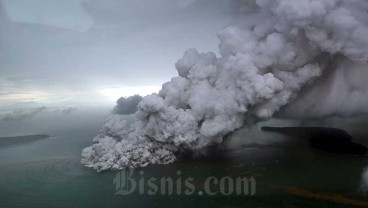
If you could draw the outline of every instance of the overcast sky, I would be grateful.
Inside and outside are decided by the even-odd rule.
[[[0,107],[19,106],[27,104],[50,106],[109,104],[113,105],[117,98],[138,93],[144,95],[159,90],[161,85],[177,74],[174,65],[186,49],[194,47],[201,51],[217,51],[217,43],[216,32],[231,22],[232,12],[235,8],[226,0],[68,0],[0,0]]]

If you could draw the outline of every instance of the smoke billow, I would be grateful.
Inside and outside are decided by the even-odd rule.
[[[124,97],[119,98],[117,101],[117,105],[114,107],[113,112],[113,113],[121,115],[127,115],[135,113],[138,109],[138,103],[143,99],[142,97],[138,95],[134,95],[126,98]]]
[[[167,164],[176,160],[178,152],[185,150],[205,154],[207,148],[221,143],[225,135],[243,126],[259,120],[268,119],[292,102],[292,108],[280,113],[293,116],[295,110],[293,103],[299,111],[310,112],[321,99],[339,98],[340,87],[332,88],[329,84],[338,85],[342,82],[353,83],[340,86],[349,87],[342,92],[348,94],[353,91],[358,93],[349,98],[356,99],[356,106],[348,106],[347,101],[342,98],[336,103],[332,100],[323,100],[323,109],[312,111],[316,114],[333,114],[342,111],[346,114],[353,113],[356,109],[362,110],[364,100],[358,92],[363,91],[366,85],[353,81],[362,77],[351,75],[345,77],[339,73],[347,74],[354,70],[358,73],[364,70],[350,68],[365,68],[368,57],[368,41],[367,14],[368,2],[355,0],[256,0],[252,1],[242,1],[238,17],[234,24],[218,32],[220,57],[211,52],[201,54],[195,49],[189,49],[175,65],[179,75],[163,85],[161,92],[145,97],[138,105],[138,111],[131,117],[114,116],[103,128],[91,147],[85,148],[82,153],[82,163],[97,170],[116,169],[127,167],[140,167],[152,164]],[[308,103],[303,106],[303,98]],[[327,107],[335,103],[334,108]],[[317,90],[322,86],[325,90]],[[326,96],[316,99],[320,95]]]
[[[336,57],[334,61],[329,68],[326,69],[324,74],[312,85],[299,94],[298,98],[281,111],[282,116],[290,116],[303,118],[308,117],[316,118],[317,117],[324,117],[332,115],[345,116],[350,116],[368,112],[368,86],[365,81],[368,76],[368,72],[366,63],[354,62],[344,57]]]

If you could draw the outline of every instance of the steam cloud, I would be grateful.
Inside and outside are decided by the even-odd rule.
[[[127,98],[123,97],[122,97],[117,100],[117,104],[113,110],[113,113],[123,115],[127,115],[135,113],[138,109],[138,104],[142,99],[142,97],[138,95],[134,95]]]
[[[281,114],[303,116],[310,112],[316,115],[326,115],[340,113],[347,115],[366,109],[363,105],[368,98],[364,92],[365,88],[364,84],[355,82],[363,79],[356,73],[366,73],[366,64],[368,57],[367,1],[351,0],[256,0],[242,2],[239,17],[233,25],[218,32],[220,58],[211,52],[201,54],[195,49],[189,49],[175,65],[179,75],[163,85],[161,92],[145,97],[138,105],[138,112],[131,117],[113,116],[104,126],[91,147],[85,148],[82,153],[82,163],[99,171],[109,169],[121,169],[125,167],[140,167],[152,164],[167,164],[175,161],[179,152],[185,150],[204,155],[207,148],[221,143],[225,135],[241,127],[259,120],[268,119],[281,109],[291,103]],[[344,87],[343,94],[349,94],[349,100],[338,95]],[[322,103],[322,109],[315,108],[318,103]],[[342,75],[352,72],[348,77]],[[351,107],[348,102],[356,103]],[[333,101],[338,97],[338,102]]]

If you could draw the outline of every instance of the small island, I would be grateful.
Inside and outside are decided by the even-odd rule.
[[[49,138],[51,136],[44,134],[39,134],[35,135],[26,135],[22,136],[4,137],[0,137],[0,147],[4,147],[9,146],[23,144],[32,142],[43,139]]]

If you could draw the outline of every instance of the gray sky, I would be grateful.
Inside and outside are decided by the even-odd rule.
[[[200,51],[217,51],[216,31],[230,23],[232,11],[236,9],[232,7],[229,0],[74,0],[0,0],[0,108],[35,106],[97,105],[106,104],[113,105],[117,98],[138,93],[144,95],[158,90],[162,84],[177,74],[174,65],[187,48],[195,47]]]

